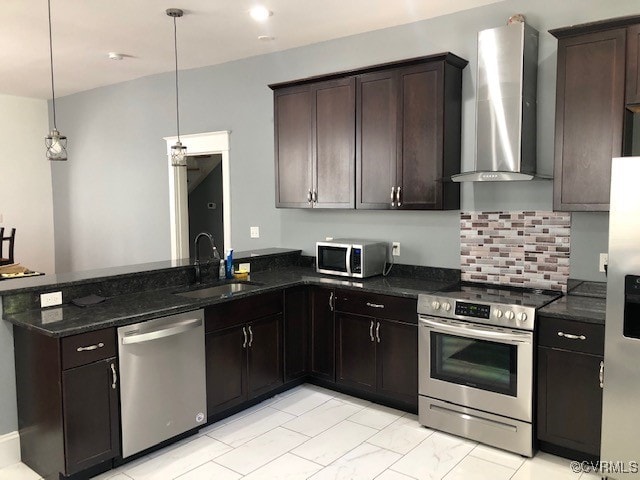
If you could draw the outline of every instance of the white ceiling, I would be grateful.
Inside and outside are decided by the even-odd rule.
[[[265,23],[260,24],[249,18],[248,11],[258,0],[51,0],[56,94],[60,96],[150,75],[173,70],[173,23],[164,11],[171,7],[184,9],[185,16],[177,20],[179,61],[179,69],[195,68],[305,45],[387,27],[409,23],[491,3],[499,0],[262,0],[263,4],[274,13]],[[46,99],[51,98],[46,0],[2,0],[3,23],[0,29],[0,93]],[[131,56],[120,61],[108,60],[107,53],[114,51]],[[274,36],[274,41],[258,41],[258,35]]]

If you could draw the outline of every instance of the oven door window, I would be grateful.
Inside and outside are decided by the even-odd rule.
[[[512,396],[517,396],[517,346],[513,345],[434,332],[431,331],[431,378]]]
[[[320,246],[318,249],[319,260],[318,264],[320,269],[329,270],[339,272],[347,272],[347,249],[343,247],[338,247]]]

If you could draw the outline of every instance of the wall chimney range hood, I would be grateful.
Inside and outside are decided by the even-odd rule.
[[[478,58],[476,102],[476,131],[475,170],[454,175],[450,179],[455,182],[476,181],[507,181],[530,180],[536,178],[536,106],[538,47],[538,31],[524,23],[523,15],[514,15],[505,26],[485,30],[478,32]]]

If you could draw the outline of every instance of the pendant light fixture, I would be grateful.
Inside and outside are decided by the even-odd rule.
[[[53,128],[45,138],[46,154],[47,159],[53,161],[67,161],[67,153],[66,149],[67,143],[67,137],[63,135],[57,130],[56,117],[55,92],[54,83],[53,55],[52,40],[51,13],[50,0],[48,0],[48,15],[49,35],[50,57],[51,80],[52,98],[53,122]]]
[[[180,140],[179,100],[178,75],[177,38],[176,19],[183,16],[183,10],[175,8],[170,8],[165,11],[168,16],[173,18],[174,30],[174,42],[175,64],[175,78],[176,100],[176,114],[177,136],[177,141],[171,148],[171,158],[172,166],[177,167],[187,167],[187,150],[186,146],[183,146]]]

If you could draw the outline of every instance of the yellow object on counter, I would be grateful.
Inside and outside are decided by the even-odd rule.
[[[245,271],[238,271],[234,273],[234,278],[238,280],[247,280],[249,275],[249,272]]]

